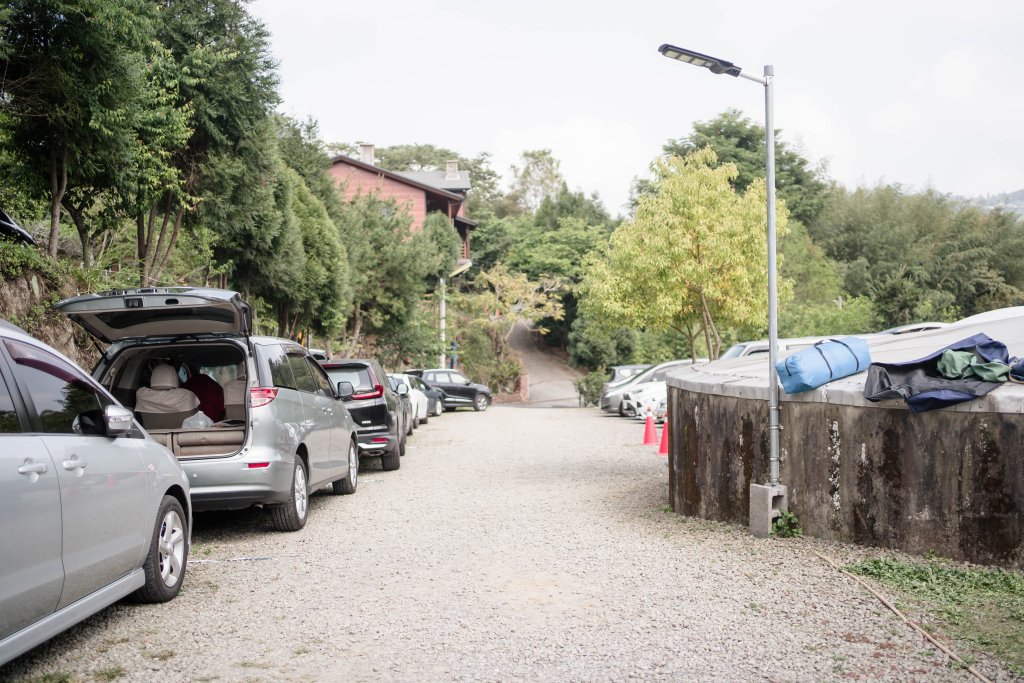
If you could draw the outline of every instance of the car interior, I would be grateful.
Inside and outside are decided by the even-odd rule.
[[[245,442],[246,393],[247,383],[244,351],[232,344],[203,343],[197,344],[179,342],[172,345],[149,345],[127,348],[116,357],[101,381],[122,404],[133,411],[139,421],[152,437],[170,449],[180,458],[226,456],[236,453]],[[197,415],[201,410],[213,423],[210,427],[191,428],[182,426],[186,419]]]

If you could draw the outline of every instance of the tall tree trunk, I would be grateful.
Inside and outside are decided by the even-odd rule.
[[[83,267],[88,268],[92,267],[92,260],[90,230],[85,221],[83,212],[81,208],[75,206],[70,202],[62,202],[64,208],[72,220],[79,236],[82,250],[82,259]]]
[[[155,277],[159,277],[165,268],[174,247],[179,236],[180,228],[185,210],[185,206],[181,205],[178,209],[175,219],[172,233],[167,242],[166,248],[161,255],[160,243],[158,243],[156,256],[157,262],[155,269]],[[163,229],[161,235],[160,242],[163,243]]]
[[[714,323],[713,318],[705,297],[701,292],[700,298],[702,317],[705,322],[705,336],[708,344],[709,360],[716,360],[720,354],[721,346],[721,338]]]
[[[51,146],[50,150],[51,182],[51,197],[50,216],[51,220],[48,247],[48,255],[55,260],[58,251],[60,211],[63,198],[67,188],[67,174],[68,152],[66,146],[62,150],[62,158],[59,173],[58,169],[57,150]]]
[[[362,313],[360,306],[355,308],[353,319],[354,321],[353,333],[348,352],[346,355],[350,357],[354,355],[359,343],[359,337],[361,333]]]
[[[137,254],[140,282],[141,287],[145,287],[145,263],[147,247],[146,242],[145,219],[144,215],[141,211],[136,217],[137,243]]]

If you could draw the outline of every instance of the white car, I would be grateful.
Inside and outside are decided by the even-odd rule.
[[[399,382],[405,383],[409,388],[408,396],[412,405],[412,418],[414,424],[422,424],[427,422],[430,414],[430,401],[424,392],[418,388],[419,378],[412,378],[405,374],[391,374]]]
[[[633,386],[622,395],[622,411],[625,415],[645,419],[648,413],[659,401],[667,396],[667,384],[665,380],[641,383]]]

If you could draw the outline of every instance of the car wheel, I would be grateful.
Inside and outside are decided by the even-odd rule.
[[[396,443],[389,452],[381,456],[381,466],[384,471],[391,471],[399,469],[401,464],[401,453],[398,442]]]
[[[419,419],[419,423],[422,424],[427,424],[429,419],[430,414],[430,410],[428,409],[423,417]]]
[[[305,465],[301,457],[296,453],[293,477],[293,481],[288,502],[283,505],[270,510],[274,527],[279,531],[298,531],[304,527],[308,514],[308,483]]]
[[[409,426],[410,425],[406,434],[410,435],[414,432],[418,424],[418,419],[412,418],[410,414],[409,422]]]
[[[441,399],[435,399],[433,409],[433,416],[439,416],[443,413],[443,409]]]
[[[188,550],[188,532],[185,513],[180,502],[172,496],[164,495],[157,516],[150,547],[143,566],[146,583],[131,596],[138,602],[154,603],[165,602],[174,598],[180,590],[186,569]]]
[[[399,443],[399,452],[400,456],[404,456],[406,454],[407,446],[407,436],[403,435]]]
[[[480,412],[485,411],[488,407],[490,403],[489,398],[484,394],[477,393],[474,398],[473,407],[475,411]]]
[[[337,495],[349,495],[355,493],[357,488],[358,482],[359,456],[357,447],[355,442],[351,440],[348,455],[348,473],[345,479],[334,481],[332,484],[333,493]]]

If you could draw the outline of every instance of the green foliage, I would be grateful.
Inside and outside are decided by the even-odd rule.
[[[818,221],[809,227],[809,234],[831,259],[841,263],[846,293],[872,298],[881,327],[929,319],[951,320],[994,308],[1024,304],[1024,219],[999,211],[987,212],[931,191],[908,195],[897,185],[851,190],[835,189]]]
[[[586,406],[592,406],[597,405],[600,399],[603,385],[607,378],[607,373],[603,367],[598,367],[597,369],[585,375],[581,378],[575,381],[574,384],[580,398],[581,405]]]
[[[846,566],[847,571],[877,580],[899,592],[903,598],[928,615],[929,620],[941,622],[950,635],[995,655],[1012,667],[1024,668],[1024,576],[1021,572],[996,568],[982,568],[959,565],[946,560],[934,559],[918,562],[904,561],[889,557],[881,557]]]
[[[715,151],[719,164],[734,164],[738,172],[733,181],[736,191],[745,192],[755,180],[765,178],[765,129],[744,116],[737,109],[729,109],[714,119],[694,124],[694,132],[688,137],[667,142],[663,148],[666,155],[684,157],[693,152],[709,146]],[[815,220],[824,206],[830,188],[823,179],[824,168],[813,169],[808,161],[782,141],[776,130],[776,178],[779,197],[784,200],[794,220],[808,225]]]
[[[617,228],[605,253],[594,251],[587,260],[587,274],[580,288],[584,310],[596,318],[654,330],[674,330],[694,343],[700,328],[711,358],[717,358],[722,341],[720,329],[757,328],[766,318],[767,300],[763,293],[767,287],[764,183],[756,179],[742,196],[731,188],[737,169],[731,164],[719,165],[712,149],[706,148],[683,159],[675,157],[659,163],[657,193],[641,197],[636,218]],[[780,202],[777,221],[778,235],[787,234],[787,211]],[[779,284],[780,301],[788,299],[790,285],[783,279]]]
[[[510,272],[506,267],[500,265],[488,271],[480,271],[473,278],[464,292],[450,292],[449,299],[456,318],[454,328],[462,365],[474,378],[489,377],[491,389],[512,391],[522,370],[518,361],[508,347],[508,341],[516,324],[521,321],[534,324],[546,318],[558,320],[562,315],[561,304],[557,295],[560,285],[557,281],[532,281],[523,274]]]
[[[572,364],[579,367],[599,368],[628,363],[633,359],[637,343],[637,333],[629,328],[608,326],[585,315],[577,316],[572,323],[569,335],[569,357]]]
[[[565,188],[565,181],[560,170],[560,163],[552,154],[550,149],[523,151],[520,156],[520,163],[511,167],[512,180],[509,195],[510,202],[522,213],[531,213],[538,210],[544,199],[554,196]]]
[[[772,525],[771,535],[781,538],[788,538],[803,536],[803,531],[799,524],[799,519],[795,514],[788,511],[783,511],[778,517],[773,520]]]
[[[451,265],[455,243],[452,239],[453,230],[444,218],[432,217],[425,229],[409,237],[411,218],[400,210],[393,200],[381,200],[375,195],[360,195],[343,207],[340,229],[342,241],[348,248],[349,274],[352,308],[348,333],[353,351],[361,344],[363,335],[372,334],[384,337],[402,334],[402,328],[411,320],[417,305],[425,291],[429,277],[436,277]]]
[[[430,301],[422,301],[414,307],[404,325],[395,328],[376,337],[376,356],[387,368],[422,368],[435,366],[441,350],[437,329],[437,311]]]
[[[780,310],[779,328],[781,337],[792,337],[830,335],[845,335],[867,333],[881,329],[873,300],[867,297],[855,297],[843,300],[841,306],[831,303],[822,304],[797,302],[795,300]]]

